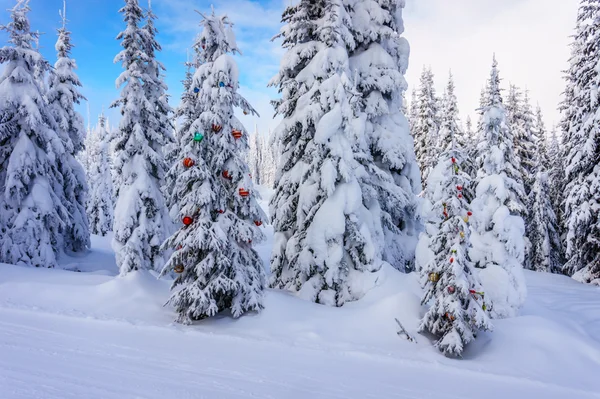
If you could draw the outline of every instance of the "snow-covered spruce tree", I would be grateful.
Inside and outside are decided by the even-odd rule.
[[[414,135],[414,129],[416,128],[418,119],[418,102],[417,91],[414,87],[411,92],[411,96],[410,107],[408,118],[411,135],[415,136]]]
[[[284,25],[280,34],[286,52],[279,73],[271,82],[280,89],[283,98],[275,103],[277,114],[283,116],[283,120],[275,132],[275,140],[282,147],[274,195],[270,204],[275,232],[275,242],[271,262],[273,287],[287,289],[308,300],[332,306],[340,306],[349,301],[360,299],[370,285],[368,274],[381,268],[381,243],[372,239],[377,229],[381,230],[380,223],[365,205],[365,199],[359,179],[368,176],[355,157],[368,155],[357,153],[356,138],[359,132],[353,130],[356,110],[353,106],[347,44],[353,41],[348,31],[349,20],[341,1],[319,1],[301,0],[299,4],[287,8],[283,16]],[[355,74],[360,75],[363,71],[357,68]],[[400,112],[399,101],[394,111]]]
[[[534,161],[535,179],[529,197],[528,205],[529,211],[529,220],[526,226],[527,236],[531,242],[531,246],[529,255],[530,261],[527,266],[532,270],[557,273],[562,268],[561,257],[561,245],[556,214],[552,205],[548,173],[549,159],[546,146],[546,131],[540,106],[537,107],[535,125],[533,130],[535,149]]]
[[[177,165],[179,177],[174,189],[179,199],[178,207],[183,226],[164,242],[163,247],[176,249],[162,270],[162,275],[174,271],[179,274],[173,284],[173,292],[168,302],[175,307],[178,314],[177,322],[187,324],[229,309],[235,318],[249,311],[258,311],[263,307],[264,271],[262,261],[252,245],[262,241],[265,237],[258,226],[267,219],[256,200],[257,194],[250,179],[248,166],[242,161],[242,154],[248,147],[248,136],[242,124],[234,115],[234,107],[240,107],[247,113],[257,113],[237,91],[239,87],[237,66],[231,54],[239,53],[230,21],[226,16],[218,17],[214,13],[202,19],[203,30],[198,39],[201,46],[200,65],[194,74],[191,91],[197,93],[195,117],[186,136],[182,136],[181,153]]]
[[[264,156],[263,139],[256,128],[254,133],[251,137],[250,147],[248,155],[248,162],[251,174],[254,181],[257,185],[263,184],[263,180]]]
[[[58,125],[58,132],[66,152],[66,157],[55,160],[62,176],[65,201],[64,205],[68,212],[68,219],[64,221],[62,236],[64,249],[68,252],[80,252],[90,248],[90,234],[86,212],[86,203],[88,191],[84,169],[75,157],[83,148],[83,141],[85,129],[82,116],[75,109],[75,105],[86,99],[79,91],[81,84],[75,71],[77,67],[75,60],[70,57],[73,46],[71,42],[71,32],[66,29],[66,4],[61,14],[62,20],[62,26],[58,31],[58,39],[56,44],[57,58],[54,69],[50,70],[49,89],[47,95],[50,111]]]
[[[68,157],[63,144],[56,132],[57,125],[47,105],[42,88],[35,76],[35,71],[48,71],[50,66],[33,46],[38,41],[39,33],[30,31],[28,0],[19,0],[11,10],[11,22],[0,29],[8,33],[10,45],[0,49],[0,62],[3,66],[0,84],[2,99],[0,106],[0,190],[0,263],[42,267],[55,267],[61,248],[60,229],[64,227],[64,221],[69,219],[65,204],[62,176],[57,166],[57,160]]]
[[[360,120],[365,122],[357,136],[364,153],[356,156],[367,171],[367,177],[362,179],[363,201],[383,229],[384,240],[376,239],[382,246],[384,260],[399,270],[408,271],[414,269],[414,252],[420,228],[417,213],[417,194],[422,191],[418,165],[415,157],[414,142],[411,137],[407,120],[400,110],[400,100],[407,87],[404,76],[408,67],[409,45],[403,35],[404,25],[402,18],[403,0],[345,0],[351,18],[352,40],[348,41],[351,50],[349,61],[356,91],[361,95],[359,103]]]
[[[563,191],[565,186],[564,177],[565,175],[564,170],[565,160],[562,156],[562,151],[557,136],[557,131],[556,127],[553,127],[550,134],[550,137],[546,137],[547,161],[549,162],[545,166],[548,175],[550,191],[550,199],[555,213],[557,217],[557,230],[559,233],[559,237],[562,233],[562,208],[561,204],[563,196]],[[561,254],[564,254],[564,248],[561,241]]]
[[[137,0],[126,0],[125,5],[119,12],[123,14],[127,28],[117,36],[123,49],[115,58],[115,62],[121,62],[124,70],[116,81],[117,87],[122,87],[121,96],[112,106],[121,108],[121,119],[118,130],[113,139],[115,154],[113,169],[117,178],[113,247],[122,276],[134,270],[159,269],[164,263],[160,247],[170,223],[161,189],[161,183],[165,167],[162,152],[163,147],[168,141],[168,137],[161,135],[163,130],[157,126],[156,113],[156,104],[149,102],[147,85],[155,84],[155,80],[148,76],[148,65],[153,62],[147,53],[147,35],[138,27],[143,17],[143,12]]]
[[[92,234],[104,236],[113,229],[113,210],[114,206],[112,198],[113,188],[109,157],[109,134],[107,130],[105,117],[102,114],[99,118],[96,128],[88,134],[85,141],[87,157],[89,166],[87,172],[88,177],[89,193],[87,204],[87,215],[89,220],[90,230]]]
[[[439,114],[437,97],[435,91],[433,79],[434,75],[430,68],[424,68],[421,75],[420,85],[418,95],[418,108],[417,119],[412,132],[414,138],[416,158],[420,168],[423,185],[426,188],[426,183],[429,172],[433,167],[439,155],[438,144],[438,134],[440,122],[438,119]]]
[[[569,141],[569,153],[567,157],[566,175],[565,206],[564,222],[566,226],[566,259],[565,271],[578,281],[600,285],[600,211],[600,144],[600,118],[598,111],[600,104],[598,93],[600,82],[600,72],[598,68],[600,53],[597,43],[600,38],[600,2],[596,0],[581,0],[576,28],[574,49],[579,49],[579,55],[572,57],[568,84],[574,86],[566,90],[572,94],[572,104],[566,115],[566,137]]]
[[[277,147],[269,144],[271,134],[269,131],[269,137],[263,136],[262,148],[263,148],[263,179],[262,183],[264,186],[273,189],[275,182],[275,177],[277,169],[277,155],[278,157]]]
[[[500,80],[495,57],[488,87],[488,104],[483,110],[479,148],[480,158],[478,162],[482,167],[478,172],[478,181],[475,198],[472,203],[473,216],[470,257],[477,267],[482,268],[480,275],[486,296],[492,303],[491,315],[500,318],[514,316],[525,301],[526,288],[522,270],[524,258],[524,241],[525,227],[522,215],[524,206],[520,199],[524,196],[520,172],[515,165],[517,164],[513,148],[514,139],[507,125],[506,110],[501,97]]]
[[[419,329],[440,337],[435,346],[447,356],[460,356],[466,344],[472,341],[479,330],[491,330],[492,326],[487,313],[481,286],[468,253],[470,242],[469,218],[472,214],[467,200],[464,194],[464,187],[470,186],[470,177],[461,169],[467,158],[455,143],[454,133],[450,132],[446,151],[441,154],[439,162],[430,174],[425,196],[430,203],[433,214],[429,222],[432,226],[421,237],[429,247],[428,252],[418,251],[417,258],[425,256],[430,259],[417,259],[417,263],[422,263],[421,276],[425,291],[422,304],[432,303],[421,321]]]

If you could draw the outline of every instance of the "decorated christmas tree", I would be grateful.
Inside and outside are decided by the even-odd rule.
[[[442,153],[440,161],[430,174],[425,196],[431,210],[426,233],[422,234],[419,245],[427,245],[427,250],[417,252],[417,264],[421,265],[420,271],[425,290],[422,304],[432,303],[421,322],[420,330],[429,332],[440,337],[435,346],[446,355],[461,355],[466,345],[474,339],[478,331],[492,328],[487,312],[488,306],[473,264],[469,259],[470,237],[469,223],[472,215],[465,193],[465,187],[470,186],[470,177],[461,169],[467,158],[457,145],[452,134],[446,151]]]
[[[263,306],[264,271],[262,261],[252,246],[265,238],[259,227],[266,221],[266,216],[258,205],[248,166],[242,161],[242,153],[248,149],[248,135],[242,124],[234,115],[234,107],[239,107],[246,113],[257,113],[237,91],[239,87],[237,65],[230,54],[239,53],[232,29],[232,24],[226,16],[218,17],[214,13],[202,19],[203,32],[198,39],[200,62],[189,90],[197,96],[194,117],[189,130],[181,138],[181,151],[176,168],[179,176],[174,188],[178,202],[179,215],[182,225],[165,243],[163,247],[175,250],[163,269],[162,275],[174,270],[178,275],[173,284],[173,293],[168,302],[174,306],[179,315],[176,321],[186,324],[229,310],[235,318],[247,312],[260,310]]]

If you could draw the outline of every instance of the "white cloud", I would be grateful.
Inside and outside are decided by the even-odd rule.
[[[489,75],[493,53],[496,53],[505,88],[511,82],[523,88],[527,88],[534,103],[539,102],[546,117],[547,124],[557,123],[560,117],[557,108],[564,86],[561,71],[567,67],[570,39],[575,23],[578,0],[408,0],[405,15],[406,35],[411,44],[410,67],[407,76],[411,89],[419,84],[419,78],[423,65],[431,65],[436,76],[437,89],[442,91],[451,68],[455,78],[462,116],[473,115],[478,104],[480,91]]]

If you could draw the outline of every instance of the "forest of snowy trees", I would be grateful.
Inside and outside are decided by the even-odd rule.
[[[461,119],[454,78],[450,73],[443,91],[435,90],[433,69],[425,67],[407,102],[407,81],[410,47],[403,30],[403,0],[300,0],[286,8],[277,38],[285,50],[278,74],[269,83],[280,95],[272,104],[281,122],[273,132],[250,131],[234,113],[258,114],[240,92],[237,46],[233,21],[212,11],[197,13],[201,33],[194,39],[178,107],[170,106],[164,66],[157,60],[161,49],[155,14],[137,0],[125,0],[120,11],[124,30],[116,36],[122,48],[115,58],[123,72],[115,78],[121,94],[111,106],[120,111],[120,119],[112,129],[104,115],[88,130],[75,107],[84,100],[72,50],[74,43],[63,8],[57,32],[56,57],[53,65],[41,55],[28,17],[30,0],[16,0],[7,24],[0,27],[10,38],[0,52],[0,87],[0,263],[53,268],[63,254],[87,253],[91,236],[111,234],[121,276],[137,270],[151,270],[162,276],[175,276],[170,302],[180,323],[188,324],[229,309],[233,317],[264,308],[263,294],[267,287],[290,291],[307,300],[336,307],[361,299],[376,283],[379,270],[389,265],[401,273],[420,273],[423,289],[422,304],[428,307],[419,328],[437,336],[436,347],[448,356],[460,355],[481,330],[493,330],[493,319],[515,317],[528,295],[522,269],[567,275],[582,283],[600,285],[600,68],[600,1],[581,0],[561,104],[562,120],[558,126],[545,126],[542,110],[524,89],[502,79],[501,61],[490,53],[490,77],[482,83],[478,120]],[[264,224],[272,224],[275,233],[269,274],[254,247],[265,240]],[[259,205],[258,185],[272,190],[268,216]]]

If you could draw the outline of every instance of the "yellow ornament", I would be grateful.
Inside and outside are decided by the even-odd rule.
[[[434,282],[434,283],[439,281],[440,277],[438,273],[430,273],[428,277],[429,277],[429,281]]]
[[[465,233],[461,231],[460,233],[460,237],[463,238],[465,237]]]
[[[466,215],[463,219],[465,223],[468,223],[469,221],[469,217],[467,216]]]

